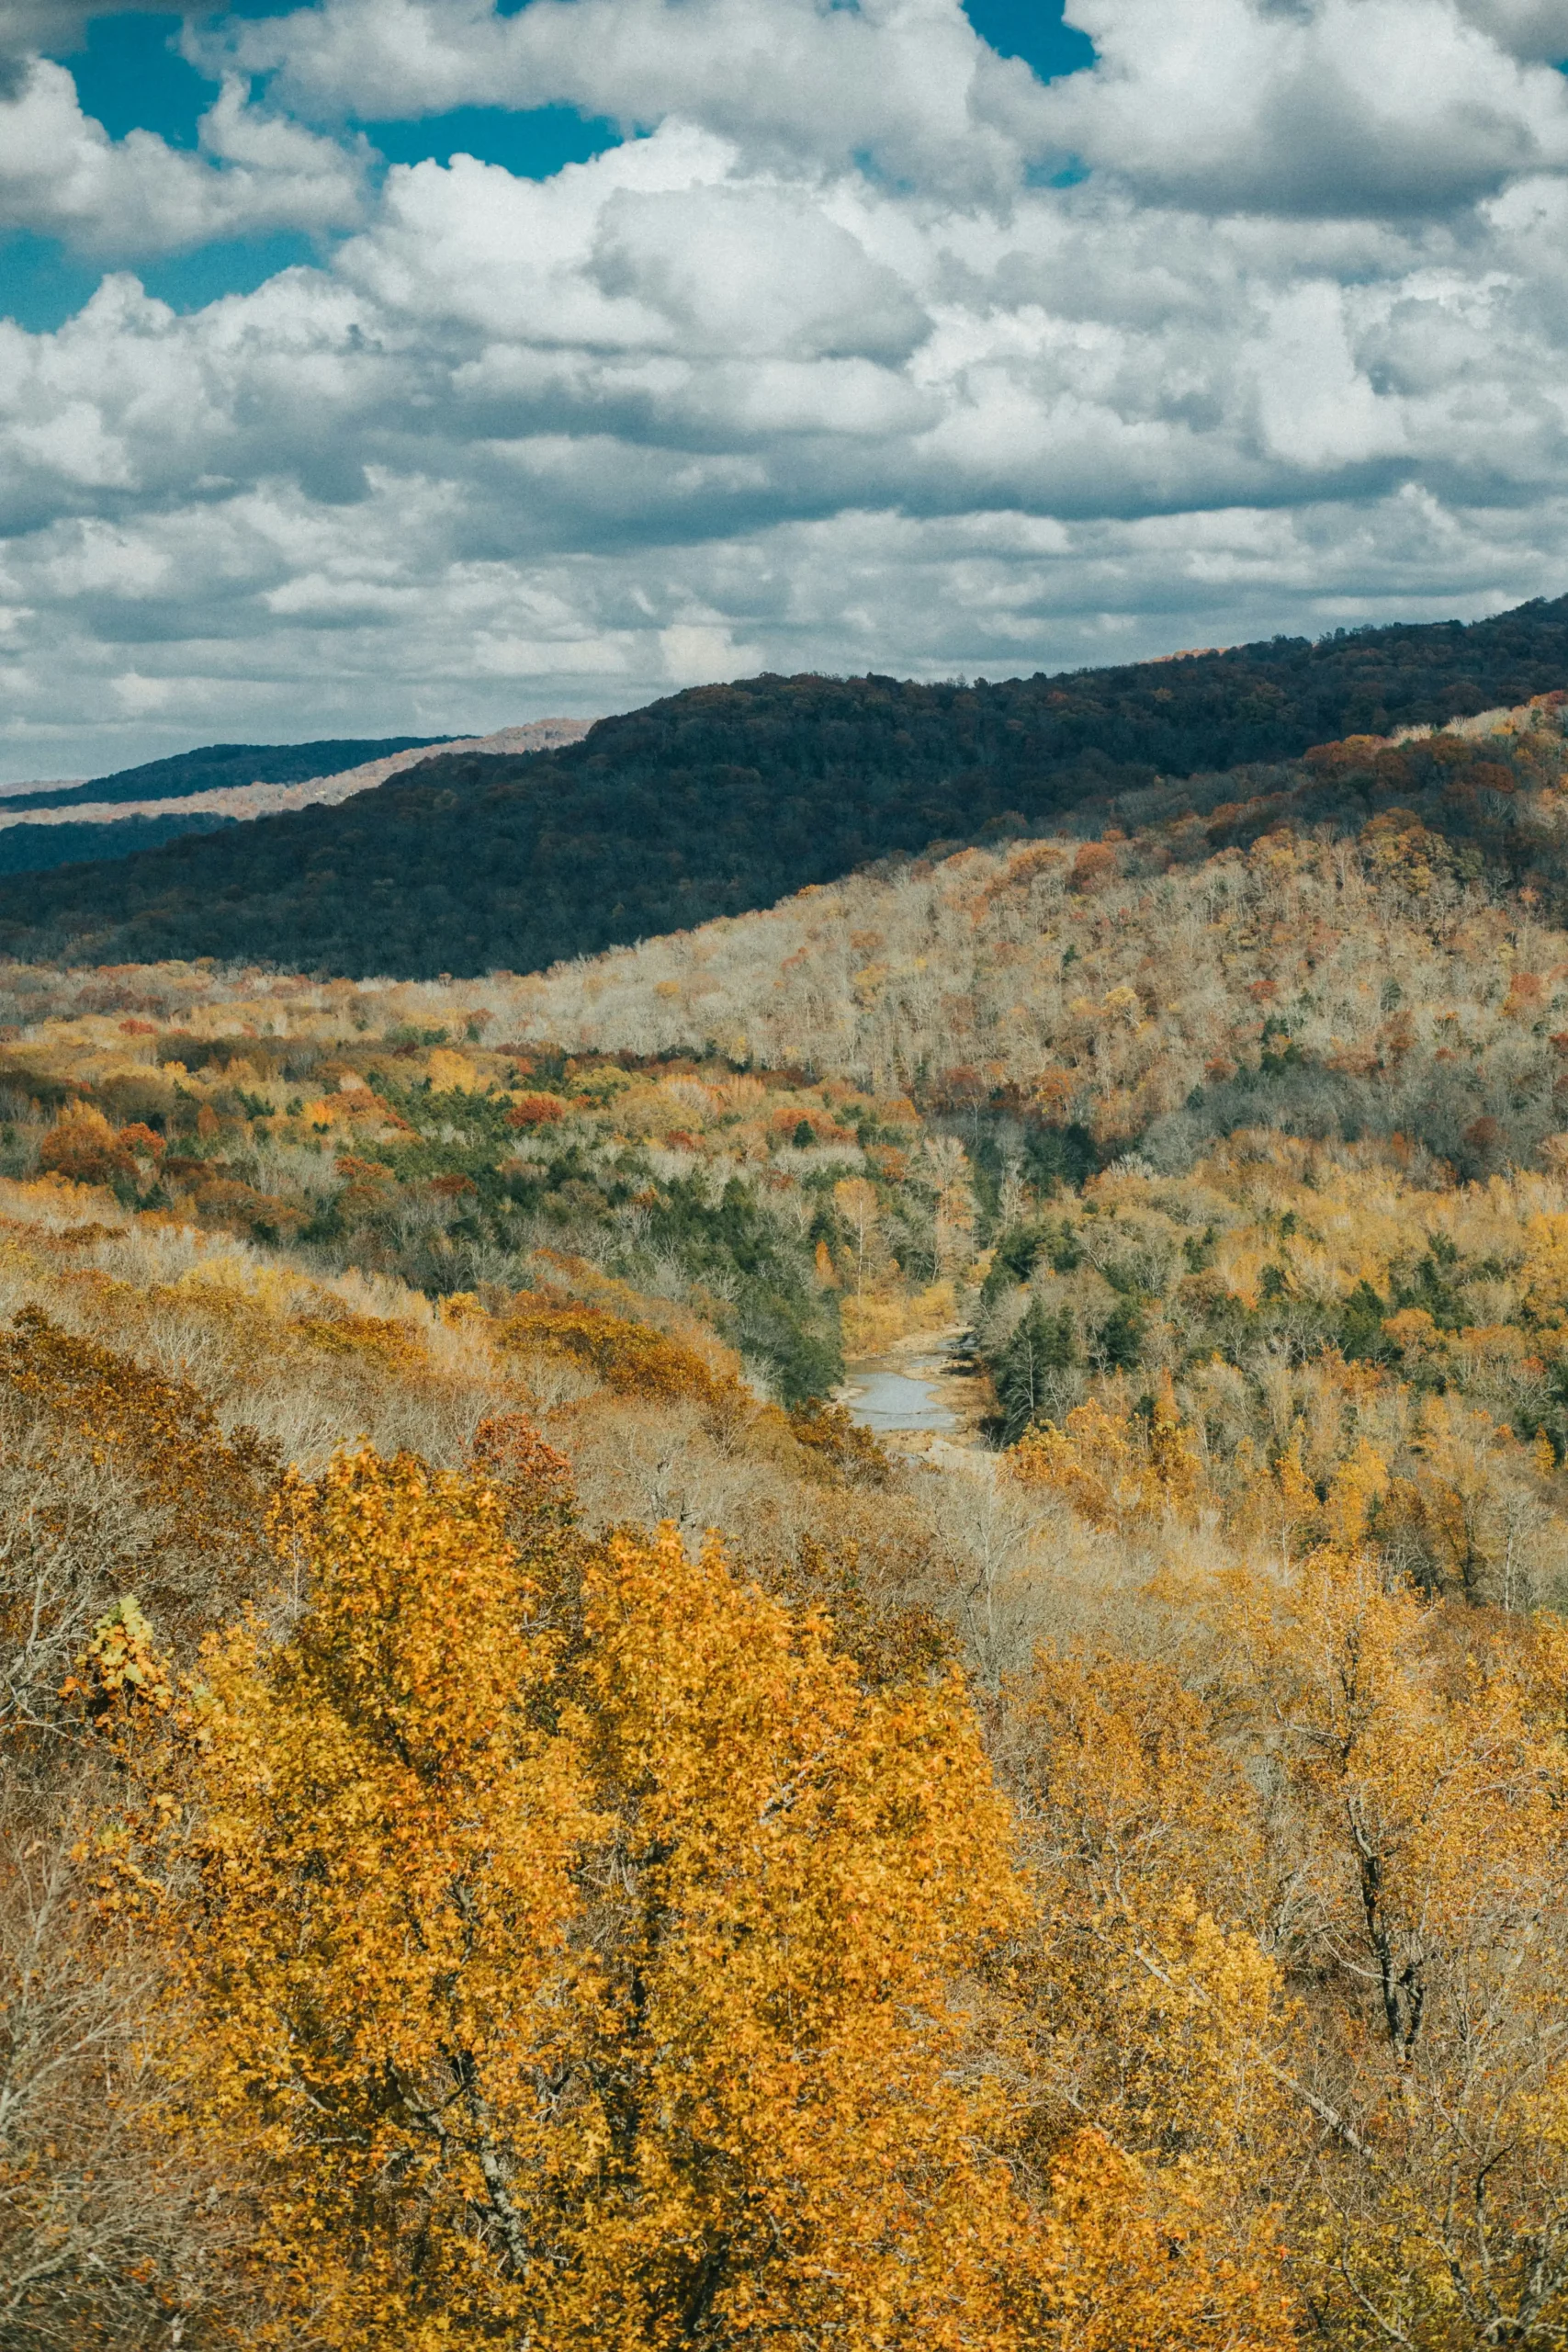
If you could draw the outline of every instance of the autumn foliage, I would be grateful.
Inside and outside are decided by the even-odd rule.
[[[503,1494],[486,1481],[358,1455],[287,1496],[279,1536],[309,1560],[314,1600],[281,1648],[241,1631],[208,1656],[196,1772],[203,1815],[184,1953],[193,2126],[222,2136],[257,2182],[257,2256],[280,2342],[302,2324],[327,2345],[529,2342],[543,2346],[717,2343],[1009,2343],[1024,2258],[1018,2208],[1005,2167],[980,2151],[995,2102],[953,2079],[962,2034],[949,1987],[1017,1917],[1001,1812],[961,1689],[952,1680],[868,1695],[833,1651],[829,1631],[736,1585],[716,1545],[694,1561],[671,1534],[588,1548],[548,1538],[524,1557],[505,1539]]]
[[[362,986],[189,967],[0,976],[0,2342],[7,2352],[1475,2352],[1568,2343],[1568,940],[1546,917],[1551,875],[1506,888],[1465,845],[1554,839],[1568,756],[1556,706],[1417,741],[1348,740],[1294,768],[1124,807],[1101,842],[1036,842],[860,876],[762,915],[535,978]],[[872,1434],[856,1382],[928,1363],[950,1426]],[[1318,792],[1360,798],[1353,831],[1317,827]]]

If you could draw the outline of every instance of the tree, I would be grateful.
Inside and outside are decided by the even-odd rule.
[[[1310,1555],[1290,1585],[1236,1579],[1229,1633],[1233,1647],[1232,1733],[1250,1723],[1279,1885],[1282,1956],[1302,1994],[1298,2067],[1325,2126],[1294,2222],[1300,2274],[1330,2342],[1349,2346],[1393,2343],[1440,2352],[1458,2346],[1561,2344],[1568,2328],[1568,2037],[1560,1999],[1568,1936],[1562,1896],[1568,1759],[1562,1736],[1568,1658],[1561,1623],[1485,1626],[1475,1610],[1429,1602],[1364,1548],[1365,1518],[1381,1467],[1370,1455],[1359,1481],[1342,1473],[1328,1508],[1334,1539]]]
[[[694,1561],[671,1531],[585,1548],[558,1510],[530,1516],[504,1488],[509,1447],[491,1449],[493,1476],[434,1473],[411,1456],[339,1458],[317,1485],[294,1485],[278,1520],[279,1544],[308,1565],[312,1600],[288,1640],[274,1646],[255,1622],[212,1647],[197,1718],[195,1885],[182,1908],[184,2096],[190,2128],[263,2179],[254,2242],[281,2341],[333,2346],[602,2347],[1011,2345],[1032,2248],[1007,2169],[985,2151],[995,2102],[957,2073],[963,2030],[948,1988],[1019,1915],[1003,1813],[956,1677],[863,1690],[824,1624],[739,1585],[716,1543]],[[534,1526],[525,1556],[503,1529]]]
[[[1047,1375],[1067,1370],[1080,1360],[1071,1308],[1065,1307],[1054,1315],[1033,1298],[996,1359],[993,1377],[1003,1416],[1005,1441],[1010,1443],[1041,1418],[1048,1406],[1057,1401]]]
[[[1278,2189],[1288,2175],[1290,2094],[1273,2055],[1284,2008],[1278,1973],[1247,1922],[1256,1900],[1260,1843],[1245,1774],[1209,1733],[1202,1706],[1167,1668],[1106,1654],[1080,1656],[1043,1647],[1020,1686],[1003,1741],[1022,1859],[1032,1880],[1033,1925],[1009,1957],[1021,2002],[1017,2062],[1031,2088],[1031,2122],[1053,2198],[1047,2226],[1060,2267],[1048,2305],[1062,2313],[1051,2343],[1083,2352],[1172,2352],[1179,2346],[1280,2352],[1298,2342],[1299,2310],[1281,2256]]]
[[[1112,1413],[1094,1398],[1069,1413],[1062,1429],[1048,1420],[1028,1425],[1007,1456],[1007,1469],[1021,1486],[1059,1495],[1092,1524],[1130,1528],[1173,1517],[1190,1524],[1206,1495],[1205,1471],[1193,1433],[1181,1420],[1168,1374],[1163,1374],[1150,1400],[1148,1419]]]
[[[44,1170],[85,1184],[107,1184],[136,1173],[132,1148],[116,1133],[102,1112],[90,1103],[72,1102],[62,1109],[39,1145],[39,1164]]]
[[[854,1250],[856,1296],[863,1293],[868,1249],[873,1245],[879,1216],[879,1202],[875,1187],[864,1178],[842,1179],[834,1185],[834,1202],[846,1227]]]

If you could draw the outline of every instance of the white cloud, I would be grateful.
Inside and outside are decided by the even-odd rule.
[[[357,155],[299,125],[277,119],[251,107],[238,81],[230,81],[202,122],[200,154],[171,148],[162,138],[140,129],[117,141],[80,109],[72,74],[58,63],[35,57],[0,95],[0,231],[20,229],[60,238],[86,254],[139,255],[196,246],[217,238],[290,228],[313,231],[347,226],[360,216],[363,167]]]
[[[677,115],[699,120],[772,164],[840,168],[858,156],[923,187],[974,194],[1006,191],[1038,119],[1042,92],[1021,62],[1001,59],[976,36],[956,0],[862,0],[857,7],[819,5],[819,0],[541,0],[502,17],[483,0],[331,0],[279,18],[231,19],[218,34],[194,36],[188,49],[210,67],[274,74],[276,97],[313,119],[413,118],[467,105],[572,105],[633,127]]]
[[[1069,0],[1067,18],[1096,41],[1099,67],[1055,85],[1044,100],[1053,132],[1063,146],[1156,197],[1217,209],[1308,214],[1427,213],[1474,201],[1526,170],[1568,165],[1568,81],[1535,58],[1530,40],[1562,7],[1457,6],[1454,0],[1304,0],[1288,7],[1240,0]],[[1506,48],[1493,31],[1512,31]]]
[[[1292,288],[1270,303],[1258,342],[1258,422],[1265,448],[1292,466],[1320,471],[1405,453],[1410,442],[1401,402],[1378,396],[1354,349],[1344,295],[1338,287],[1320,279]]]
[[[180,318],[121,272],[55,336],[0,327],[0,555],[11,774],[97,767],[201,736],[489,728],[549,707],[620,708],[693,678],[763,666],[1006,673],[1368,617],[1482,611],[1568,586],[1568,82],[1546,68],[1565,7],[1506,0],[1073,0],[1101,63],[1047,89],[983,49],[953,0],[542,0],[503,20],[471,0],[327,0],[320,9],[227,28],[223,62],[274,78],[251,95],[231,80],[194,156],[94,137],[58,69],[41,69],[14,105],[53,109],[60,171],[24,168],[48,151],[40,116],[0,154],[0,183],[96,237],[111,213],[171,243],[228,204],[359,202],[356,162],[322,130],[333,110],[566,97],[654,128],[541,184],[465,157],[394,171],[332,259]],[[1040,184],[1069,151],[1089,167],[1076,186]]]

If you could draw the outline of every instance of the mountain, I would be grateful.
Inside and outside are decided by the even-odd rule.
[[[217,831],[233,824],[236,820],[199,808],[149,816],[138,814],[66,822],[5,823],[0,812],[0,876],[32,874],[69,865],[122,860],[191,833]]]
[[[96,804],[171,799],[256,783],[281,784],[299,782],[405,752],[450,742],[451,737],[415,738],[401,736],[389,739],[328,739],[288,745],[210,745],[68,786],[42,787],[33,792],[7,795],[0,804],[0,813]]]
[[[386,739],[327,739],[289,745],[210,745],[88,781],[0,794],[0,876],[32,874],[71,865],[122,859],[191,834],[222,831],[247,811],[212,808],[206,796],[300,785],[372,761],[385,761],[453,739],[400,737]]]
[[[1568,681],[1568,596],[1478,622],[1398,626],[1312,641],[1288,639],[1110,669],[970,685],[773,675],[683,693],[595,726],[580,743],[524,758],[451,752],[347,803],[260,820],[236,832],[180,839],[125,861],[64,868],[44,881],[0,883],[0,946],[12,955],[111,962],[215,955],[350,976],[525,969],[754,908],[886,857],[1062,826],[1095,831],[1109,802],[1177,778],[1292,759],[1329,740],[1435,726],[1536,696]]]
[[[466,752],[523,754],[579,741],[588,730],[588,721],[553,718],[511,726],[483,737],[324,741],[281,747],[212,747],[86,785],[41,786],[0,795],[0,875],[37,871],[97,860],[124,858],[184,834],[205,832],[320,803],[339,803],[422,763],[432,741]],[[369,755],[346,767],[332,767],[331,762],[361,752]]]

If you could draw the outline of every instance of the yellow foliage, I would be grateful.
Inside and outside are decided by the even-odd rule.
[[[1014,1980],[1030,1995],[1019,2062],[1032,2087],[1053,2191],[1050,2231],[1064,2297],[1045,2341],[1067,2346],[1282,2346],[1296,2341],[1294,2301],[1285,2279],[1274,2174],[1286,2139],[1291,2094],[1274,2055],[1286,2018],[1280,1973],[1247,1928],[1224,1924],[1258,1900],[1262,1850],[1246,1779],[1208,1732],[1201,1706],[1167,1668],[1103,1654],[1089,1657],[1043,1651],[1019,1697],[1010,1745],[1034,1900],[1034,1928],[1017,1953]]]
[[[1092,1525],[1109,1527],[1170,1517],[1191,1524],[1207,1497],[1206,1472],[1192,1434],[1180,1420],[1168,1374],[1159,1383],[1147,1423],[1109,1411],[1095,1398],[1069,1412],[1064,1430],[1050,1422],[1030,1426],[1006,1457],[1010,1475],[1024,1486],[1056,1493]]]
[[[688,1396],[705,1404],[739,1400],[741,1391],[733,1374],[716,1371],[694,1349],[646,1325],[553,1290],[518,1294],[497,1330],[498,1342],[509,1351],[539,1351],[583,1366],[618,1393],[667,1397]]]
[[[1331,1543],[1351,1551],[1364,1541],[1371,1510],[1387,1490],[1389,1478],[1387,1464],[1369,1441],[1362,1438],[1352,1455],[1340,1464],[1330,1485],[1324,1507],[1325,1518]]]
[[[1568,1767],[1562,1734],[1568,1645],[1554,1622],[1492,1646],[1453,1644],[1446,1613],[1364,1552],[1331,1544],[1314,1552],[1287,1588],[1235,1579],[1229,1632],[1236,1649],[1231,1719],[1248,1720],[1277,1776],[1307,1994],[1297,2063],[1328,2129],[1304,2202],[1298,2241],[1301,2274],[1337,2343],[1400,2340],[1437,2352],[1463,2343],[1550,2341],[1568,2320],[1568,2276],[1557,2247],[1555,2217],[1568,2186],[1568,2039],[1561,2022],[1562,1828]]]
[[[1079,2132],[1058,2151],[1050,2167],[1052,2205],[1044,2233],[1047,2255],[1055,2275],[1037,2342],[1055,2352],[1282,2352],[1300,2342],[1296,2301],[1282,2284],[1279,2248],[1266,2222],[1234,2251],[1215,2247],[1213,2222],[1224,2188],[1174,2167],[1156,2179],[1092,2126]]]
[[[253,1625],[211,1651],[198,1777],[200,1893],[185,1917],[186,2093],[191,2127],[260,2172],[255,2255],[276,2328],[263,2340],[430,2352],[456,2342],[635,2349],[687,2341],[861,2347],[1021,2344],[1013,2314],[1036,2256],[1005,2170],[985,2155],[989,2101],[954,2072],[962,2029],[946,1988],[1020,1913],[1006,1860],[1005,1822],[962,1690],[953,1679],[863,1691],[823,1627],[735,1584],[716,1546],[693,1561],[671,1532],[577,1555],[557,1536],[526,1560],[503,1537],[501,1497],[483,1482],[361,1454],[288,1495],[278,1540],[309,1564],[313,1602],[280,1649]]]
[[[437,1046],[430,1052],[426,1067],[432,1089],[434,1092],[472,1091],[481,1088],[484,1082],[472,1061],[463,1055],[446,1047]]]
[[[1568,1212],[1532,1216],[1526,1227],[1526,1251],[1522,1277],[1525,1304],[1533,1317],[1543,1325],[1559,1328],[1568,1321]]]

